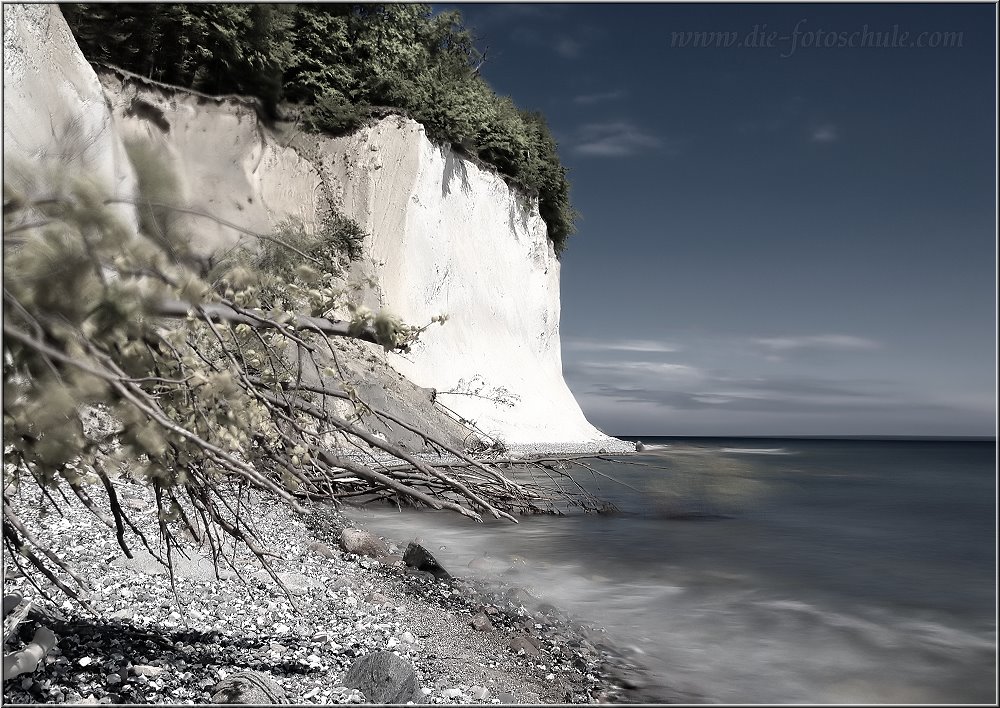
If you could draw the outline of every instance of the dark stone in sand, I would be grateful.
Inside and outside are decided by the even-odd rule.
[[[473,628],[478,631],[485,632],[492,631],[494,627],[487,615],[483,613],[476,614],[478,615],[473,616],[470,623]]]
[[[354,661],[343,680],[343,686],[360,690],[370,704],[406,704],[409,700],[419,704],[424,699],[412,665],[405,659],[389,651],[379,651],[360,658]]]
[[[213,703],[255,705],[288,704],[289,700],[282,687],[277,684],[268,676],[259,672],[251,671],[244,671],[230,676],[216,684],[211,699]]]
[[[530,639],[530,638],[523,635],[514,635],[508,642],[508,647],[515,653],[523,649],[526,655],[532,656],[536,656],[540,654],[540,651]]]
[[[430,573],[438,580],[449,580],[451,576],[436,560],[431,553],[422,546],[416,543],[411,542],[407,547],[403,559],[404,563],[411,568]]]

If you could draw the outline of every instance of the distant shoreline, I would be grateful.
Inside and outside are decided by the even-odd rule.
[[[629,441],[664,440],[705,440],[709,441],[724,440],[792,440],[807,441],[812,440],[821,441],[912,442],[959,442],[996,443],[996,438],[988,436],[899,436],[877,435],[864,436],[860,435],[829,435],[825,436],[815,435],[706,435],[702,436],[686,435],[621,435],[615,434],[616,438]]]

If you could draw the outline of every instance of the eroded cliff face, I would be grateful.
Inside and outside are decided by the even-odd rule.
[[[412,323],[422,323],[442,312],[450,317],[444,325],[428,329],[409,355],[389,354],[391,364],[419,385],[436,389],[441,400],[491,435],[517,444],[599,440],[602,435],[588,424],[562,377],[559,331],[559,265],[536,204],[508,186],[500,176],[428,141],[420,124],[401,118],[388,118],[344,138],[322,140],[316,153],[323,180],[334,188],[338,207],[359,222],[372,235],[366,249],[371,261],[366,264],[378,284],[379,304]]]
[[[48,117],[74,125],[92,145],[80,166],[99,173],[115,194],[133,194],[137,183],[124,146],[140,145],[176,178],[176,198],[190,211],[207,213],[264,234],[290,219],[312,231],[333,208],[355,219],[368,231],[363,258],[353,265],[351,278],[373,277],[378,286],[368,296],[369,306],[385,308],[412,324],[424,324],[437,314],[448,315],[447,323],[430,327],[408,355],[375,353],[419,387],[436,390],[437,401],[508,445],[590,443],[594,449],[621,447],[589,424],[562,378],[559,333],[559,266],[535,202],[509,187],[499,175],[428,141],[421,125],[400,117],[387,117],[349,136],[336,139],[304,134],[293,125],[264,126],[249,100],[236,97],[207,97],[105,69],[97,76],[80,54],[56,6],[5,6],[5,164],[52,148]],[[196,250],[207,256],[248,241],[244,233],[191,212],[182,217]]]
[[[4,109],[3,114],[4,180],[16,187],[31,192],[35,183],[57,181],[73,173],[84,174],[102,184],[106,192],[129,198],[134,197],[136,179],[95,72],[80,52],[72,34],[56,5],[28,4],[3,4]],[[122,205],[115,207],[126,221],[135,229],[135,209]]]

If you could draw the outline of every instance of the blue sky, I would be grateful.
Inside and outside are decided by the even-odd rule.
[[[435,9],[458,7],[488,52],[483,74],[497,92],[547,116],[569,171],[580,224],[562,260],[562,339],[565,377],[592,423],[610,433],[652,435],[994,435],[996,398],[995,5],[879,5],[617,4],[435,5]],[[962,46],[815,46],[826,43],[876,41],[864,31],[893,33],[897,42],[958,43]],[[761,43],[772,32],[771,46],[718,46],[726,42]]]

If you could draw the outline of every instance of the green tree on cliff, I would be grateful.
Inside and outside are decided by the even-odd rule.
[[[63,11],[85,54],[93,60],[111,63],[150,78],[211,93],[246,93],[260,97],[268,113],[275,114],[282,99],[303,106],[312,127],[337,134],[355,129],[377,108],[399,111],[422,123],[433,140],[454,146],[492,166],[525,192],[537,196],[541,213],[557,252],[561,252],[574,229],[575,214],[569,200],[569,183],[550,130],[541,114],[521,112],[509,98],[496,95],[478,72],[484,59],[457,11],[434,15],[427,4],[343,4],[305,3],[297,5],[192,3],[186,4],[64,4]]]

